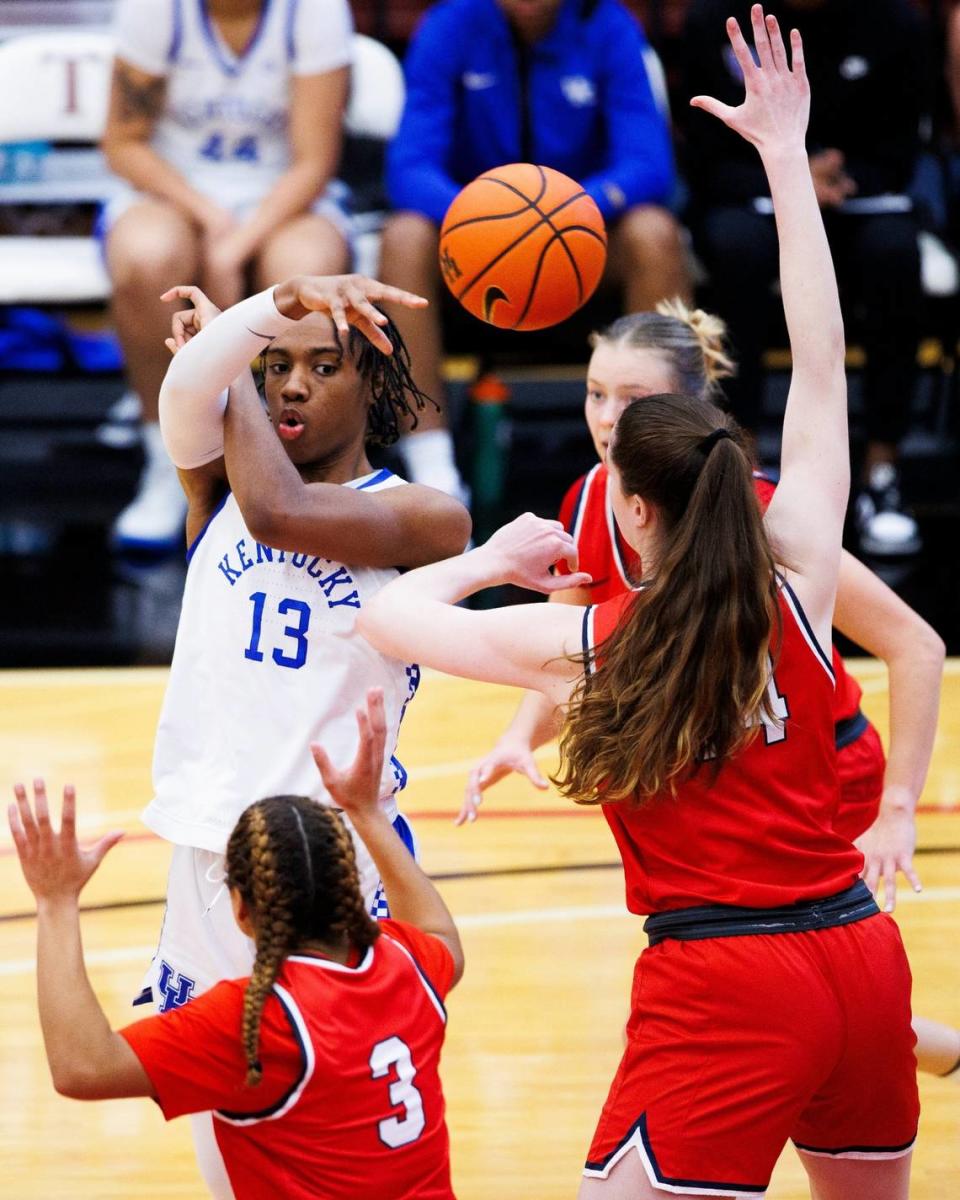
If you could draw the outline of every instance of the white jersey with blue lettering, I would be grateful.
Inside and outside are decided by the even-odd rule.
[[[245,50],[238,56],[225,44],[209,14],[207,0],[120,0],[116,16],[117,56],[140,70],[166,79],[165,107],[154,123],[151,146],[200,191],[237,211],[258,203],[292,162],[288,133],[291,77],[320,74],[346,66],[351,60],[352,15],[347,0],[264,0],[260,19]]]
[[[319,742],[340,769],[352,762],[358,746],[356,715],[370,687],[383,687],[387,722],[387,746],[381,793],[388,816],[396,816],[395,792],[406,783],[406,774],[394,754],[401,718],[420,681],[419,667],[379,654],[355,630],[356,616],[368,598],[397,575],[397,569],[353,567],[315,555],[279,551],[258,543],[247,530],[234,495],[230,493],[192,546],[170,676],[158,726],[154,758],[154,797],[142,816],[146,825],[164,838],[181,845],[222,853],[234,824],[247,804],[272,795],[295,794],[330,802],[310,753],[310,742]],[[343,485],[373,492],[405,483],[385,469]]]

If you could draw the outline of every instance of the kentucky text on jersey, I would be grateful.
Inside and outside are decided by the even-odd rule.
[[[258,542],[248,552],[246,539],[240,539],[232,549],[223,554],[217,565],[224,578],[231,587],[248,571],[259,566],[286,564],[305,571],[314,580],[326,599],[329,609],[344,606],[360,609],[361,605],[359,595],[347,567],[323,557],[274,549]]]

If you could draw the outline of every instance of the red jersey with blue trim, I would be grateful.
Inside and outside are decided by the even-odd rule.
[[[723,904],[762,908],[776,907],[832,895],[852,885],[858,878],[864,857],[832,826],[839,802],[832,707],[834,683],[830,661],[821,650],[790,587],[781,587],[782,634],[779,646],[774,648],[775,674],[771,679],[771,700],[781,723],[765,722],[752,740],[714,773],[709,763],[678,783],[676,795],[660,794],[639,806],[632,801],[605,802],[602,806],[624,862],[628,909],[643,914],[694,906]],[[585,611],[584,647],[601,647],[637,594],[632,592]]]
[[[598,463],[592,470],[575,482],[563,497],[558,518],[576,542],[579,553],[578,569],[591,574],[590,603],[600,604],[636,586],[641,578],[640,558],[624,539],[617,526],[607,494],[608,476],[605,465]],[[836,683],[833,707],[834,722],[847,720],[858,713],[862,692],[856,680],[847,673],[837,649],[832,648],[832,660]],[[775,484],[759,472],[754,472],[755,489],[763,511],[767,507],[775,491]],[[562,561],[556,569],[559,574],[569,574],[569,568]]]
[[[224,981],[181,1008],[140,1021],[120,1031],[142,1063],[166,1118],[213,1109],[216,1138],[237,1200],[341,1200],[369,1197],[383,1200],[452,1200],[448,1139],[438,1067],[447,1016],[442,1001],[451,984],[454,960],[440,940],[398,921],[380,921],[381,936],[357,962],[347,966],[319,956],[293,955],[286,959],[262,1014],[259,1055],[264,1075],[259,1087],[248,1088],[241,1034],[243,999],[247,979]]]

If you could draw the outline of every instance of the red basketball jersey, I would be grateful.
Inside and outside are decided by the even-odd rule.
[[[782,639],[773,657],[777,664],[770,694],[783,725],[765,724],[749,744],[722,765],[716,779],[708,764],[678,784],[676,797],[664,793],[639,806],[630,801],[603,804],[603,811],[618,843],[625,870],[628,909],[639,914],[693,906],[723,904],[767,908],[833,895],[855,883],[863,864],[862,855],[832,827],[839,800],[832,706],[834,681],[829,659],[823,654],[790,587],[781,588]],[[601,647],[635,597],[635,593],[619,597],[585,611],[584,645]]]
[[[217,1141],[237,1200],[294,1200],[372,1197],[384,1200],[452,1200],[448,1140],[438,1066],[445,1025],[444,997],[451,983],[453,962],[442,941],[389,919],[380,923],[382,935],[354,966],[319,957],[295,954],[286,960],[263,1012],[259,1053],[264,1075],[258,1088],[246,1088],[241,1026],[245,979],[223,982],[181,1008],[136,1023],[121,1031],[147,1071],[166,1119],[187,1113],[214,1110]]]
[[[560,508],[559,519],[576,542],[579,553],[579,569],[591,574],[590,603],[600,604],[636,586],[640,579],[641,564],[638,556],[623,538],[616,524],[607,493],[608,475],[604,464],[598,465],[574,483],[565,495]],[[858,682],[847,673],[837,649],[831,647],[836,686],[833,704],[833,719],[837,722],[853,717],[859,710],[862,693]],[[775,484],[759,472],[754,472],[756,493],[764,512],[774,493]],[[561,562],[556,569],[561,574],[569,574],[569,568]]]

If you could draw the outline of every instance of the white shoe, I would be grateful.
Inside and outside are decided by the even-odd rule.
[[[861,548],[865,554],[879,556],[913,555],[919,552],[922,546],[917,523],[913,517],[903,510],[900,493],[898,472],[893,463],[881,462],[871,468],[867,485],[857,497],[855,513]]]
[[[924,294],[935,297],[948,297],[956,295],[960,287],[960,266],[954,256],[937,236],[928,232],[922,231],[918,234],[921,268],[921,280]]]
[[[187,504],[175,468],[166,453],[157,423],[147,423],[141,428],[146,459],[136,497],[118,517],[113,528],[113,543],[116,549],[158,554],[175,550],[183,541]]]
[[[129,389],[109,407],[106,416],[106,420],[97,427],[94,436],[99,443],[117,449],[125,449],[136,445],[140,439],[140,423],[142,407],[139,394]]]
[[[401,439],[399,448],[406,470],[406,476],[409,481],[439,490],[455,498],[469,508],[470,491],[460,475],[454,456],[452,437],[447,429],[435,429],[419,433],[415,432]]]

